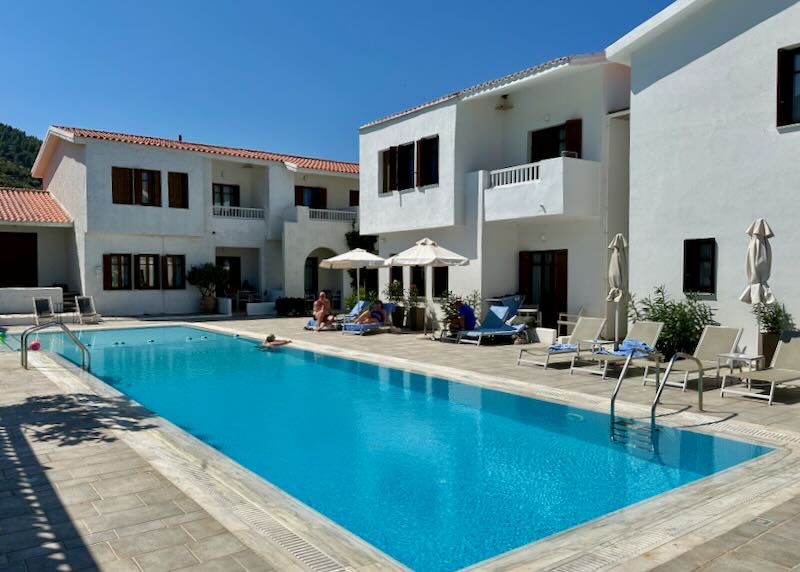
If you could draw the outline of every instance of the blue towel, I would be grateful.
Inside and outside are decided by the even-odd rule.
[[[555,344],[548,347],[548,350],[553,352],[564,351],[574,351],[578,349],[576,344],[564,343],[562,344]]]
[[[644,357],[654,351],[652,347],[642,341],[625,339],[620,346],[618,350],[614,351],[603,348],[599,349],[596,353],[600,354],[611,355],[626,357],[632,354],[635,357]]]

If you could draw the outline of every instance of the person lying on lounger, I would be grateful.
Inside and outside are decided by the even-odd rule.
[[[386,322],[388,318],[382,302],[380,300],[375,302],[372,306],[357,317],[353,322],[359,324],[374,323],[382,323]]]
[[[451,317],[449,325],[450,332],[455,333],[461,331],[467,331],[474,330],[476,325],[476,318],[473,309],[467,304],[461,301],[457,301],[455,307],[457,311],[456,315]]]
[[[320,291],[318,299],[314,302],[313,309],[313,316],[317,323],[315,331],[319,331],[324,328],[333,327],[335,317],[332,313],[330,300],[328,300],[325,291]]]
[[[276,338],[275,334],[269,334],[265,339],[259,347],[258,349],[263,350],[270,350],[273,348],[289,344],[292,340],[280,339]]]

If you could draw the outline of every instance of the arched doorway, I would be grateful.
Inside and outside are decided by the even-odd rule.
[[[335,256],[337,253],[328,248],[322,247],[314,250],[306,257],[304,268],[304,290],[306,299],[313,300],[320,291],[325,290],[333,302],[335,307],[340,307],[340,303],[342,296],[342,271],[329,269],[320,268],[319,264],[321,260]]]

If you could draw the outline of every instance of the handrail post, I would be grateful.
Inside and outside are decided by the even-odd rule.
[[[51,321],[46,323],[37,325],[27,329],[21,334],[21,366],[28,370],[28,346],[27,341],[30,335],[35,332],[53,326],[58,327],[67,334],[67,335],[77,346],[81,354],[81,368],[88,372],[91,368],[91,353],[88,349],[66,325],[61,322],[55,321]]]

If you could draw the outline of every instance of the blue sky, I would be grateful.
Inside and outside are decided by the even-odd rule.
[[[186,1],[59,1],[3,2],[3,36],[0,51],[4,82],[0,94],[0,120],[41,137],[51,123],[169,137],[182,133],[186,140],[357,161],[358,147],[357,127],[368,121],[479,82],[513,72],[558,56],[599,50],[669,4],[671,0],[551,0],[456,1],[408,0],[397,2],[308,0],[304,2]]]

